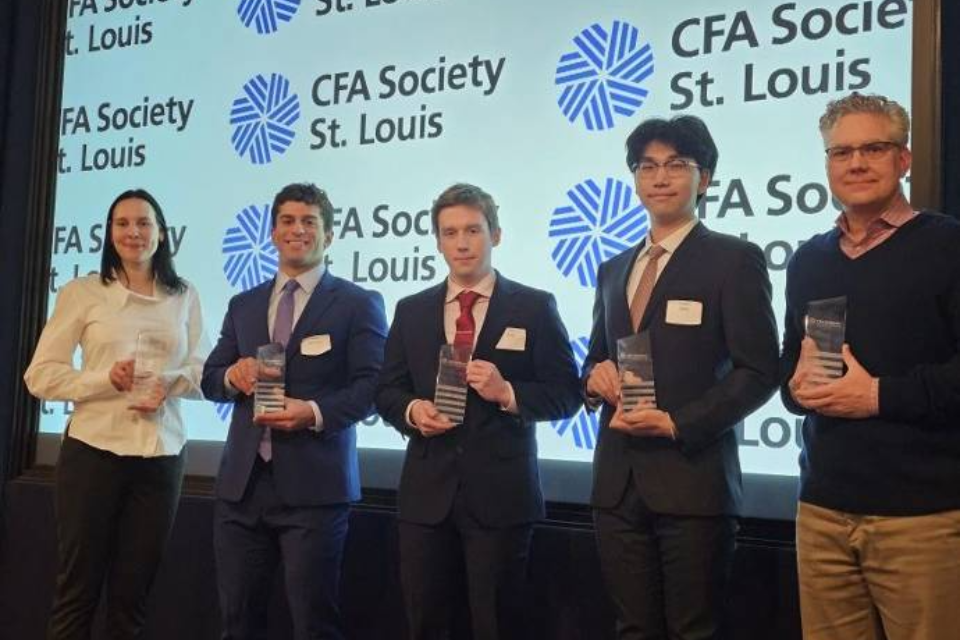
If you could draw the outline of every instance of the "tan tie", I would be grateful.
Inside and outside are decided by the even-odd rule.
[[[635,331],[639,330],[639,325],[650,299],[657,278],[658,264],[659,258],[667,251],[657,244],[651,244],[648,253],[648,260],[641,275],[630,306],[630,314],[632,326]]]

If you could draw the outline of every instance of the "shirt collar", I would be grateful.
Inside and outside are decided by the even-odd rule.
[[[119,273],[115,270],[113,272],[114,279],[107,286],[108,294],[115,303],[118,309],[131,302],[146,304],[156,303],[164,300],[170,296],[164,287],[154,278],[154,295],[150,296],[144,295],[130,290],[121,282]]]
[[[307,295],[311,295],[316,287],[317,287],[325,272],[325,265],[322,263],[315,267],[295,277],[300,286]],[[276,295],[281,291],[288,281],[294,278],[286,274],[281,270],[278,270],[276,276],[273,290],[273,294]]]
[[[877,218],[869,223],[869,227],[874,227],[899,228],[912,219],[917,213],[905,198],[899,198]],[[843,234],[849,236],[850,232],[849,221],[845,211],[839,215],[835,221],[836,225]]]
[[[456,283],[448,276],[447,281],[447,292],[445,302],[448,303],[454,301],[461,292],[468,289],[477,293],[486,298],[490,298],[493,292],[496,280],[496,272],[492,270],[474,286],[470,287],[464,287]]]
[[[673,232],[657,244],[668,254],[674,253],[698,223],[700,222],[695,216],[694,218],[684,225]],[[646,254],[654,242],[648,229],[644,247],[637,256],[637,262]]]

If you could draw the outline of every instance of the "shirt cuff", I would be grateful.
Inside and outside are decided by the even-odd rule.
[[[415,399],[410,402],[407,406],[405,411],[404,418],[408,426],[414,429],[417,429],[417,426],[413,423],[412,418],[412,409],[415,404],[421,401],[420,399]]]
[[[518,415],[519,411],[514,389],[511,383],[506,382],[509,392],[509,401],[505,405],[501,404],[499,409],[513,415]]]
[[[226,369],[223,377],[225,391],[228,396],[232,397],[236,396],[240,392],[230,383],[228,374],[232,365]]]
[[[602,396],[585,393],[584,396],[584,404],[588,411],[594,412],[601,408],[603,404],[604,400]]]
[[[315,401],[309,399],[308,403],[313,410],[314,418],[314,424],[307,427],[310,431],[318,432],[322,431],[324,427],[322,414],[318,405]]]
[[[880,407],[879,402],[879,378],[874,377],[871,381],[871,389],[870,406],[871,416],[878,416]]]

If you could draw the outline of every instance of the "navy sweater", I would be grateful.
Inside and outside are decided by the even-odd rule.
[[[840,251],[838,229],[814,237],[799,248],[788,266],[781,396],[789,410],[805,416],[802,447],[800,500],[853,514],[894,516],[919,515],[960,508],[960,282],[960,221],[939,214],[923,211],[884,242],[853,261]],[[866,370],[879,379],[879,415],[868,419],[839,419],[808,412],[794,402],[787,386],[798,361],[807,301],[847,295],[846,340],[856,358]]]

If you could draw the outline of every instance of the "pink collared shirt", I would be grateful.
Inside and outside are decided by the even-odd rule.
[[[836,220],[836,224],[841,233],[839,245],[842,252],[850,259],[856,259],[878,246],[888,239],[903,225],[913,219],[917,213],[904,198],[899,201],[877,218],[868,224],[865,235],[858,241],[851,234],[848,220],[845,213],[841,213]]]

